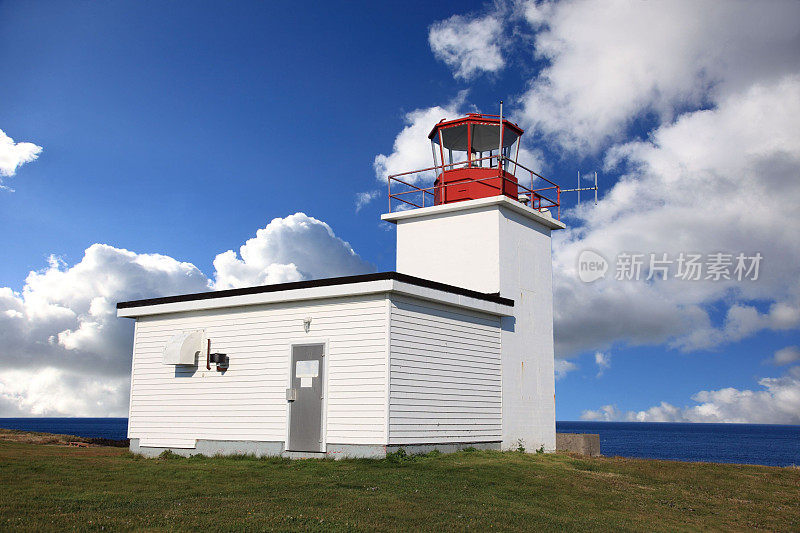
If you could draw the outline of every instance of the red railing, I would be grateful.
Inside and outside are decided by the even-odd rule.
[[[531,208],[541,211],[555,207],[557,211],[557,219],[560,220],[560,201],[561,189],[559,185],[509,158],[501,156],[507,167],[514,165],[515,169],[520,168],[530,173],[530,188],[518,182],[514,182],[498,169],[498,175],[471,180],[460,180],[456,182],[437,186],[421,187],[400,179],[399,177],[437,170],[444,171],[448,166],[451,170],[458,167],[463,168],[476,167],[475,163],[484,160],[488,160],[489,167],[483,167],[477,166],[477,168],[490,168],[498,156],[494,155],[471,160],[442,165],[391,175],[388,178],[389,212],[393,209],[392,199],[415,208],[420,208],[435,205],[435,200],[437,193],[441,199],[441,192],[447,187],[455,185],[462,186],[468,183],[477,183],[497,180],[498,178],[516,185],[519,190],[518,195],[528,194]],[[538,178],[546,182],[549,186],[533,189],[534,178]],[[400,192],[392,192],[392,181],[408,188]],[[498,195],[503,194],[503,187],[490,183],[483,183],[487,186],[498,190]],[[430,199],[426,203],[426,195],[430,195]],[[419,203],[411,200],[416,199]]]

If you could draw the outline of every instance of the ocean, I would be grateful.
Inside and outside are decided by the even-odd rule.
[[[573,433],[596,433],[600,435],[602,455],[684,461],[751,464],[774,466],[800,465],[800,426],[740,424],[661,423],[627,422],[565,422],[556,423],[558,432]]]
[[[81,436],[89,438],[103,438],[117,440],[123,440],[127,438],[128,418],[0,418],[0,428]]]
[[[596,433],[600,435],[602,455],[688,461],[753,464],[776,466],[800,465],[800,426],[736,424],[707,424],[561,421],[556,424],[558,432],[585,433]],[[127,432],[127,418],[0,418],[0,428],[34,431],[113,439],[125,439]]]

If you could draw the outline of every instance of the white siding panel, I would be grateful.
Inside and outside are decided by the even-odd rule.
[[[284,391],[288,385],[290,345],[306,342],[327,341],[326,441],[330,443],[386,444],[387,339],[387,310],[385,296],[374,295],[296,303],[263,305],[143,317],[137,321],[133,354],[129,436],[154,445],[183,439],[285,441],[287,430],[287,408]],[[206,370],[203,356],[193,368],[162,365],[162,350],[168,339],[179,331],[203,328],[212,341],[212,351],[228,353],[231,367],[224,374]],[[312,317],[310,333],[303,332],[304,317]]]
[[[502,434],[500,322],[498,318],[471,311],[394,296],[391,298],[390,325],[389,444],[398,444],[500,441]]]

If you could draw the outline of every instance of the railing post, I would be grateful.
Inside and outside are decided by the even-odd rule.
[[[500,103],[499,126],[500,127],[499,134],[499,140],[498,163],[498,168],[502,173],[502,161],[503,139],[503,102],[501,99]]]
[[[530,188],[532,192],[533,190],[533,184],[534,178],[533,171],[530,171],[530,184],[531,182]]]
[[[441,163],[442,163],[441,172],[442,183],[444,183],[444,170],[445,168],[444,163],[443,140],[443,136],[441,128],[438,131],[440,151]],[[442,195],[440,198],[441,203],[445,203],[445,199]],[[443,189],[440,194],[445,195],[446,193]],[[452,165],[452,160],[450,162]]]

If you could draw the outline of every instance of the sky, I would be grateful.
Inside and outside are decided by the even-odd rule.
[[[575,187],[578,174],[599,173],[599,203],[564,194],[562,218],[569,228],[553,235],[558,419],[800,424],[800,65],[800,2],[500,1],[490,2],[294,3],[290,9],[268,2],[1,2],[0,11],[0,251],[0,416],[126,416],[128,401],[132,323],[115,317],[115,302],[131,299],[394,269],[394,229],[378,219],[387,210],[386,175],[431,165],[427,134],[434,122],[472,111],[496,113],[502,99],[505,113],[525,130],[520,158],[565,187]],[[606,270],[592,280],[589,262]]]

